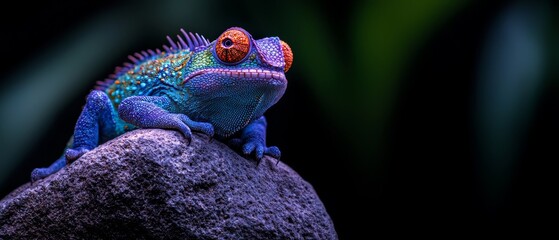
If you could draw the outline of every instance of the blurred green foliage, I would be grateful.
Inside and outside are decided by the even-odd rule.
[[[328,16],[314,5],[297,1],[288,4],[286,26],[298,28],[297,35],[292,37],[297,59],[298,68],[302,70],[302,79],[314,92],[314,96],[319,100],[326,115],[332,119],[345,135],[345,140],[354,148],[347,150],[353,153],[353,161],[348,163],[361,170],[363,174],[374,175],[382,170],[383,147],[385,134],[384,130],[393,110],[395,98],[397,96],[403,71],[408,67],[409,61],[419,47],[427,40],[430,33],[462,6],[467,1],[452,1],[438,0],[416,1],[397,0],[395,1],[364,1],[353,4],[347,19],[339,19],[336,25],[332,26]]]
[[[107,70],[131,52],[161,44],[165,35],[175,33],[181,28],[202,34],[211,40],[231,25],[243,27],[256,37],[279,36],[291,46],[294,54],[294,63],[288,75],[289,83],[297,83],[320,106],[317,110],[342,138],[336,140],[345,155],[342,163],[359,181],[341,181],[330,206],[347,207],[347,185],[358,182],[357,189],[366,192],[386,173],[384,166],[395,160],[386,153],[388,147],[397,148],[401,145],[388,142],[391,121],[398,110],[397,102],[405,98],[403,89],[411,86],[426,85],[415,97],[447,91],[447,79],[430,81],[431,76],[414,76],[410,70],[421,62],[425,49],[439,50],[438,46],[425,47],[440,34],[457,34],[447,30],[457,25],[447,24],[449,20],[460,22],[459,27],[487,27],[487,31],[468,31],[480,34],[467,39],[479,41],[482,49],[468,56],[479,68],[454,68],[464,72],[452,72],[451,76],[467,75],[452,90],[434,97],[450,97],[459,87],[472,86],[445,106],[445,98],[420,102],[438,104],[428,114],[453,108],[457,102],[469,108],[454,110],[456,116],[468,118],[458,126],[453,121],[443,128],[413,132],[426,135],[438,131],[476,132],[457,136],[470,139],[434,139],[440,136],[454,137],[453,133],[428,136],[398,135],[412,139],[407,147],[416,144],[417,149],[446,141],[453,141],[466,146],[449,149],[446,153],[460,149],[439,161],[425,162],[431,174],[449,166],[442,164],[431,171],[430,166],[462,157],[462,162],[452,166],[464,167],[472,179],[460,180],[472,185],[471,199],[481,187],[491,205],[498,205],[511,181],[524,138],[533,119],[544,88],[550,85],[556,92],[559,86],[557,79],[559,48],[553,42],[559,39],[558,31],[552,25],[557,19],[546,4],[552,1],[527,1],[517,0],[492,2],[456,0],[377,0],[334,3],[289,0],[264,2],[253,0],[223,1],[144,0],[115,2],[69,28],[66,33],[43,50],[33,54],[28,61],[10,75],[0,91],[0,185],[39,138],[62,112],[66,102],[82,97],[94,81],[106,77]],[[410,160],[395,168],[392,177],[407,183],[424,172],[405,179],[400,174],[410,173],[401,170],[409,167]],[[430,127],[439,128],[431,116],[420,116],[410,121],[414,128],[421,128],[420,123],[434,121]],[[453,53],[439,55],[450,59],[435,59],[431,66],[438,72],[437,63],[445,61],[459,62],[455,57]],[[440,146],[433,146],[417,158],[435,157]],[[313,125],[303,115],[291,122]],[[425,192],[419,186],[417,192],[396,194],[394,198]],[[323,185],[329,188],[330,176],[323,176]],[[345,210],[334,209],[333,213],[343,215]],[[455,37],[445,35],[439,43]],[[439,177],[449,177],[444,173],[434,176],[440,181]],[[440,48],[458,50],[460,46]],[[417,139],[425,139],[427,143],[417,143]],[[414,114],[423,113],[405,108]],[[454,44],[466,41],[449,41]],[[456,80],[448,79],[450,85]],[[401,208],[395,203],[393,209]]]

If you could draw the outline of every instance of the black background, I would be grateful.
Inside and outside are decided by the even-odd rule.
[[[456,236],[492,232],[498,236],[525,231],[536,233],[557,227],[556,203],[558,155],[556,140],[559,133],[559,88],[545,88],[539,96],[535,116],[523,141],[521,152],[512,181],[504,199],[498,206],[487,206],[484,201],[476,165],[477,153],[472,120],[471,103],[476,85],[474,79],[481,49],[489,26],[496,16],[511,1],[494,1],[490,3],[472,3],[460,10],[431,35],[412,61],[412,67],[406,70],[394,113],[387,130],[386,149],[383,172],[379,175],[358,173],[344,162],[350,156],[348,143],[341,141],[341,131],[327,119],[306,85],[291,80],[286,96],[267,114],[269,122],[269,142],[280,147],[283,153],[282,159],[313,185],[333,220],[340,239],[364,239],[357,236],[365,236],[369,239],[384,235],[417,234]],[[37,52],[49,47],[67,32],[79,26],[84,21],[106,10],[116,3],[106,1],[68,2],[63,4],[15,2],[13,7],[4,7],[1,16],[1,56],[5,59],[0,66],[0,79],[4,80]],[[47,165],[60,155],[84,102],[84,97],[78,97],[65,105],[45,135],[37,136],[39,144],[34,145],[0,191],[3,196],[26,181],[33,168]],[[328,5],[316,3],[330,18],[334,31],[343,34],[343,19],[349,15],[352,2]],[[107,65],[117,65],[126,60],[124,56]],[[108,66],[105,73],[99,73],[100,79],[113,70]],[[90,88],[76,89],[86,96]],[[7,82],[2,81],[0,87],[6,86]],[[287,77],[297,79],[296,75]]]

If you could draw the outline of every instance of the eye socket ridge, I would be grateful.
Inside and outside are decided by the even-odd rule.
[[[221,61],[226,64],[235,64],[240,62],[245,59],[248,55],[252,46],[250,35],[241,29],[232,28],[227,30],[223,33],[219,37],[214,49],[214,53],[216,57]]]

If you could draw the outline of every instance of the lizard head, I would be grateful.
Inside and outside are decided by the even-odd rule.
[[[218,135],[229,136],[242,128],[250,121],[263,115],[266,110],[279,101],[287,88],[287,80],[285,74],[291,66],[293,61],[293,54],[289,46],[277,37],[269,37],[261,39],[254,39],[248,32],[241,28],[234,27],[226,30],[214,41],[201,48],[195,49],[183,73],[184,79],[182,83],[188,97],[186,105],[189,111],[199,119],[211,122],[214,126]]]

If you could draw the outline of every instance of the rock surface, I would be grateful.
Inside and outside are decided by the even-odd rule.
[[[281,162],[277,165],[275,160],[267,157],[258,164],[253,160],[245,159],[218,141],[207,142],[207,137],[194,134],[192,145],[186,146],[185,140],[178,132],[158,129],[145,129],[130,132],[100,146],[57,173],[33,184],[26,184],[15,190],[0,201],[0,239],[226,239],[338,239],[333,224],[322,203],[310,184],[302,179],[297,173]]]

